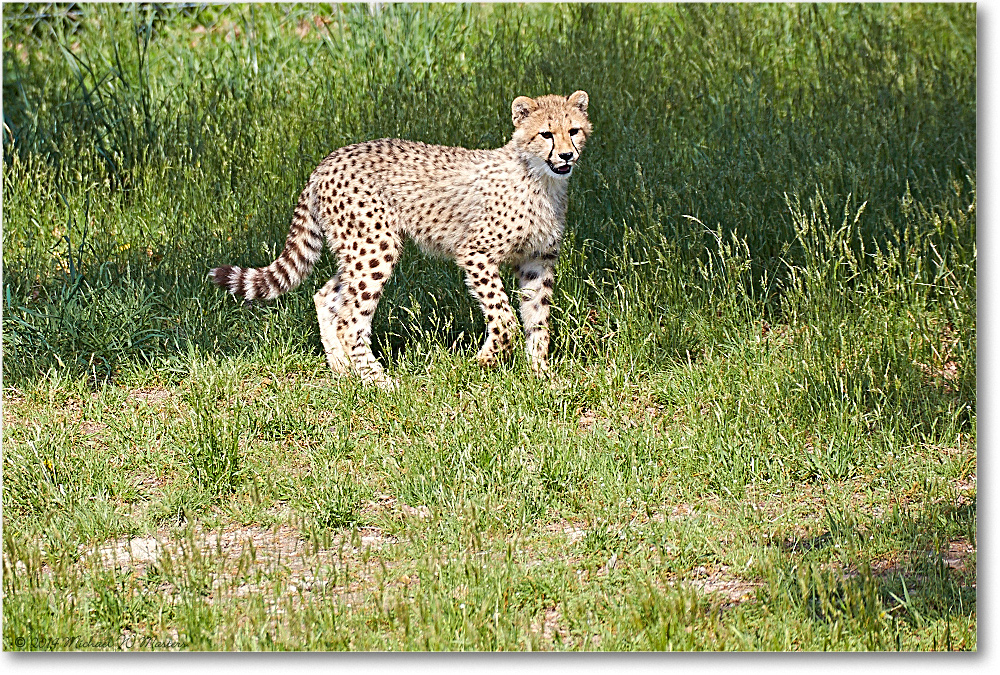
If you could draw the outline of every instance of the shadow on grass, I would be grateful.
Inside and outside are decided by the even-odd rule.
[[[878,527],[866,530],[855,527],[825,531],[812,537],[778,539],[771,544],[790,556],[805,555],[809,561],[790,565],[783,584],[787,599],[814,620],[832,624],[845,617],[876,623],[888,617],[919,632],[935,621],[946,621],[946,634],[932,636],[936,648],[952,649],[950,622],[965,619],[976,613],[977,595],[975,524],[976,504],[974,499],[967,504],[933,504],[922,513],[911,517],[895,511]],[[890,548],[890,553],[872,558],[861,550],[861,543],[879,539]],[[831,561],[828,556],[844,550],[849,551],[846,563]]]

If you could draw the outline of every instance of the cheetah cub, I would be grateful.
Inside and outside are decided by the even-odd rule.
[[[547,371],[548,320],[554,273],[565,222],[568,181],[592,128],[587,115],[588,95],[580,90],[569,96],[517,97],[512,104],[513,136],[506,146],[492,150],[474,150],[393,139],[373,140],[338,149],[324,159],[312,174],[297,203],[283,252],[269,266],[260,268],[220,266],[209,273],[213,283],[246,300],[271,299],[296,287],[310,272],[322,252],[324,240],[339,257],[339,272],[314,295],[325,354],[335,374],[356,373],[366,381],[391,386],[370,348],[372,318],[383,289],[403,249],[404,238],[408,237],[426,252],[452,257],[465,272],[467,285],[480,304],[487,320],[486,338],[476,357],[481,364],[490,364],[510,349],[517,323],[499,274],[499,264],[509,264],[515,268],[521,294],[520,308],[529,359],[535,372]]]

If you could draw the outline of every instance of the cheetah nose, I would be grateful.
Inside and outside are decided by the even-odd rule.
[[[571,152],[565,152],[563,153],[559,153],[559,157],[563,160],[568,161],[572,159],[575,153]]]

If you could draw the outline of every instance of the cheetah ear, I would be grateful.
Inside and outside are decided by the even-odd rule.
[[[523,96],[516,97],[512,104],[512,120],[515,127],[519,126],[532,112],[538,108],[537,102],[530,98]]]
[[[582,112],[586,113],[589,100],[588,94],[585,91],[579,90],[567,97],[567,102],[571,105],[578,108]]]

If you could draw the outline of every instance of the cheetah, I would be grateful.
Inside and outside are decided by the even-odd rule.
[[[489,150],[439,146],[398,139],[380,139],[343,147],[328,155],[314,170],[295,207],[284,249],[268,267],[248,268],[227,265],[212,269],[209,277],[217,285],[248,301],[272,299],[297,287],[319,259],[324,242],[339,256],[338,272],[314,296],[323,347],[330,367],[337,374],[356,374],[369,383],[392,386],[370,348],[372,317],[407,237],[428,253],[453,258],[465,273],[470,293],[479,301],[487,323],[485,340],[476,357],[481,365],[490,365],[511,349],[517,323],[498,271],[501,263],[513,266],[518,280],[526,352],[533,371],[543,375],[548,369],[549,332],[548,322],[556,264],[565,224],[568,181],[592,130],[587,111],[589,96],[582,90],[567,96],[516,97],[511,104],[513,134],[505,147]]]

